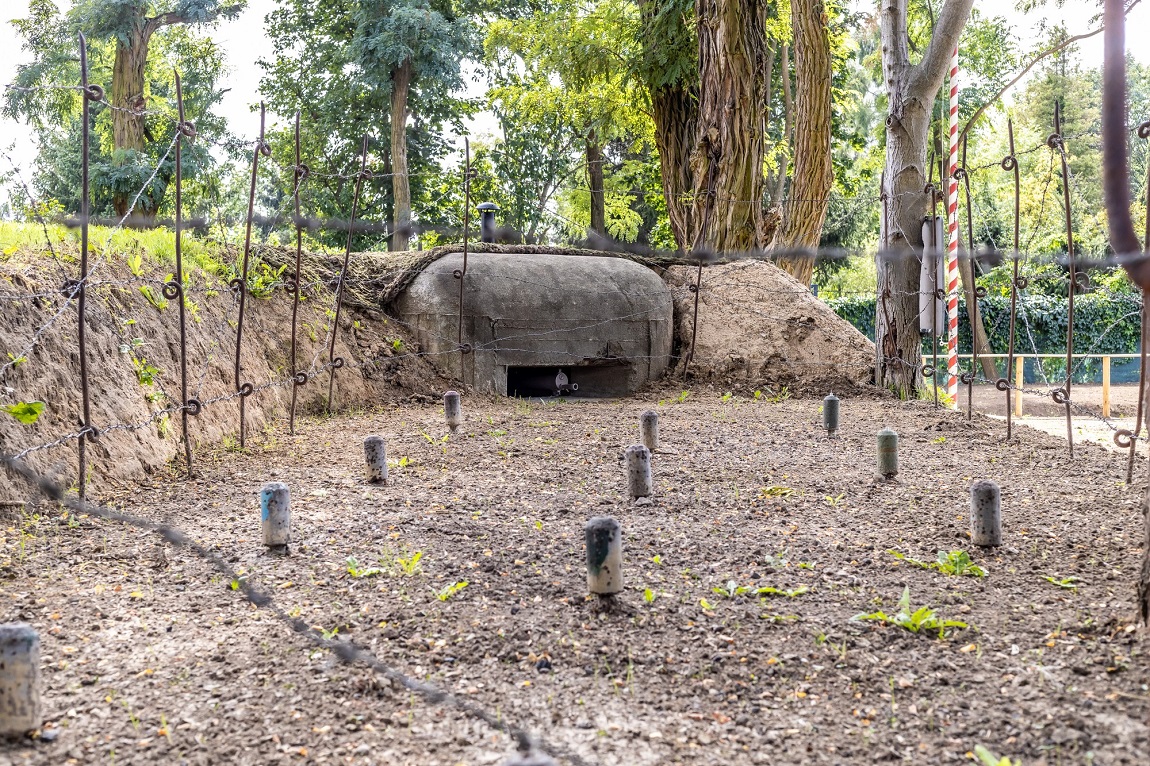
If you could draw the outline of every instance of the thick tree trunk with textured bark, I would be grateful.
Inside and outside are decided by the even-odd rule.
[[[411,224],[411,201],[410,182],[408,174],[406,127],[408,112],[408,101],[413,71],[411,59],[408,59],[392,71],[391,118],[391,131],[390,140],[392,164],[392,177],[394,212],[393,217],[393,233],[389,245],[389,250],[400,251],[407,249]]]
[[[691,89],[681,86],[666,86],[652,90],[651,95],[656,145],[659,156],[663,190],[667,206],[669,222],[679,248],[685,250],[692,248],[697,232],[696,210],[691,200],[694,184],[690,164],[690,155],[697,131],[697,110],[696,93]]]
[[[970,13],[973,0],[947,0],[939,16],[934,33],[920,63],[912,66],[909,61],[907,30],[907,0],[882,0],[880,24],[884,80],[888,96],[887,139],[881,250],[878,268],[878,292],[876,326],[876,382],[909,397],[917,390],[921,365],[921,338],[918,331],[918,286],[922,243],[921,225],[930,201],[924,190],[926,179],[926,156],[931,106],[944,79],[949,58]]]
[[[793,0],[792,5],[792,21],[795,43],[796,94],[795,111],[795,132],[793,146],[794,168],[789,201],[785,204],[783,221],[775,241],[775,247],[787,250],[777,260],[778,265],[806,286],[811,283],[816,254],[827,209],[827,201],[833,178],[831,155],[831,60],[830,45],[822,0]]]
[[[592,129],[586,140],[586,155],[587,173],[590,197],[590,230],[600,237],[606,237],[603,160],[602,148],[598,145],[595,133]]]
[[[144,146],[145,72],[150,39],[155,30],[154,21],[140,17],[133,26],[127,40],[118,40],[114,59],[111,95],[114,148],[118,151],[125,150],[143,152]],[[156,212],[147,195],[141,195],[132,216],[148,218],[154,216]],[[116,193],[113,199],[113,206],[118,216],[127,215],[134,195]],[[121,155],[119,162],[129,159]]]
[[[696,243],[717,251],[744,251],[758,246],[762,211],[764,139],[763,125],[766,57],[764,28],[766,15],[766,0],[696,0],[700,82],[697,139],[691,153],[695,215],[701,221],[709,208],[707,231],[697,232]]]

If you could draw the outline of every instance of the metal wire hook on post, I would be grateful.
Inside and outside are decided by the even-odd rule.
[[[176,130],[175,159],[175,272],[173,281],[164,286],[164,295],[179,302],[180,359],[182,439],[185,453],[187,476],[193,477],[193,458],[189,432],[189,411],[188,404],[186,314],[182,260],[182,158],[181,149],[184,137],[195,138],[195,129],[186,121],[182,91],[181,79],[178,72],[174,72],[178,114],[179,119]]]
[[[469,250],[470,196],[472,173],[470,162],[470,152],[469,139],[465,137],[464,201],[463,230],[462,268],[453,271],[453,277],[459,282],[458,303],[458,322],[457,343],[460,354],[460,381],[464,379],[464,361],[466,354],[472,350],[471,344],[464,344],[462,340],[464,300],[464,279],[467,271]]]
[[[695,283],[687,288],[694,294],[693,301],[693,312],[691,345],[684,360],[683,375],[685,380],[697,346],[698,310],[700,296],[703,265],[703,261],[700,247],[704,245],[709,232],[711,215],[715,202],[715,187],[719,157],[712,147],[710,155],[710,164],[708,169],[707,190],[702,225],[697,235],[693,251],[698,261],[696,279]]]
[[[242,449],[246,441],[245,400],[253,388],[251,383],[241,383],[241,363],[242,339],[245,311],[251,243],[251,234],[254,212],[254,202],[260,155],[271,156],[270,147],[265,140],[266,105],[261,101],[260,108],[260,126],[259,137],[253,151],[253,159],[249,195],[248,210],[245,228],[245,244],[240,277],[231,281],[229,285],[238,290],[239,301],[234,370],[234,383],[236,391],[240,393],[239,404],[239,444]]]
[[[1064,397],[1067,431],[1068,454],[1071,459],[1074,455],[1074,449],[1072,423],[1072,413],[1070,403],[1072,379],[1074,326],[1074,297],[1078,286],[1076,268],[1070,188],[1070,176],[1064,140],[1061,134],[1061,104],[1056,100],[1054,112],[1054,132],[1047,140],[1047,145],[1060,156],[1067,242],[1067,253],[1069,268],[1068,303],[1068,316],[1066,350],[1066,374],[1064,387],[1061,391]],[[1054,392],[1056,402],[1059,391]]]
[[[1020,178],[1019,165],[1016,155],[1012,120],[1008,118],[1008,131],[1009,153],[1000,163],[1002,169],[1013,173],[1014,189],[1013,264],[1011,287],[1010,316],[1008,340],[1008,354],[1005,375],[996,381],[996,388],[1006,393],[1006,405],[1007,441],[1012,437],[1012,417],[1010,376],[1014,367],[1016,325],[1018,298],[1018,292],[1025,283],[1020,281],[1019,272],[1020,210]],[[1021,386],[1024,381],[1018,381]]]
[[[362,139],[362,151],[360,172],[356,180],[350,223],[348,230],[344,258],[339,276],[335,299],[334,316],[329,348],[329,363],[330,368],[327,407],[328,415],[334,411],[334,381],[336,370],[345,365],[344,358],[335,356],[335,345],[338,334],[342,301],[349,262],[355,223],[363,181],[367,174],[366,168],[369,137],[365,134]]]
[[[82,409],[81,435],[78,444],[78,493],[81,500],[86,499],[87,479],[87,459],[86,446],[88,441],[96,436],[97,432],[92,425],[86,338],[86,291],[85,284],[88,278],[89,194],[90,109],[89,102],[103,97],[103,90],[95,86],[90,87],[88,83],[88,69],[86,40],[82,32],[79,37],[82,101],[82,183],[80,212],[83,219],[81,238],[80,278],[76,288],[78,323],[78,344],[81,385]]]
[[[296,242],[295,269],[292,281],[293,301],[291,327],[291,371],[293,382],[289,418],[289,433],[294,434],[296,408],[299,388],[307,382],[307,376],[299,371],[297,365],[297,324],[300,299],[301,260],[302,256],[302,229],[299,191],[302,184],[311,172],[301,161],[300,120],[300,110],[295,113],[294,147],[295,164],[293,170],[293,192],[295,216]]]

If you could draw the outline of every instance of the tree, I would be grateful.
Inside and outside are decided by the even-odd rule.
[[[908,0],[882,0],[880,24],[884,80],[888,97],[887,146],[883,185],[885,211],[881,234],[876,327],[876,382],[907,396],[916,390],[920,367],[921,339],[918,330],[919,253],[922,246],[921,223],[930,202],[925,188],[927,179],[927,150],[932,106],[944,79],[950,57],[970,13],[973,0],[947,0],[937,18],[921,59],[913,65],[909,59]]]
[[[226,126],[209,112],[223,95],[215,86],[223,70],[223,56],[210,39],[195,36],[194,29],[239,11],[243,4],[227,5],[212,0],[124,3],[113,0],[88,0],[78,3],[64,16],[50,0],[31,0],[28,18],[14,22],[32,61],[18,66],[15,84],[34,90],[7,92],[3,111],[9,116],[29,121],[39,135],[41,153],[36,175],[38,189],[60,200],[68,210],[78,210],[80,103],[76,90],[35,89],[42,86],[79,82],[77,34],[84,31],[89,42],[90,83],[110,83],[110,105],[92,104],[92,175],[93,213],[126,215],[134,200],[133,216],[154,217],[163,204],[167,185],[175,170],[170,160],[159,162],[173,136],[175,113],[173,67],[182,70],[187,112],[205,134],[222,135]],[[185,177],[192,181],[213,163],[206,146],[193,144],[184,155]]]
[[[398,235],[392,238],[391,249],[406,249],[407,239],[402,233],[410,230],[411,204],[407,139],[407,123],[410,116],[410,100],[413,88],[419,89],[424,100],[448,96],[462,85],[459,63],[475,49],[475,31],[470,19],[457,14],[450,0],[359,0],[352,15],[356,26],[352,41],[353,56],[368,84],[390,94],[390,152],[393,189],[393,228]]]
[[[267,35],[274,41],[274,57],[257,62],[264,71],[260,86],[273,112],[288,116],[300,109],[303,126],[302,160],[314,172],[303,188],[305,215],[342,218],[349,214],[363,135],[369,136],[371,177],[363,181],[359,216],[365,220],[386,218],[405,231],[412,218],[410,199],[421,199],[437,181],[440,160],[450,149],[443,136],[445,123],[461,131],[462,118],[471,113],[473,105],[446,92],[455,81],[440,81],[413,66],[404,110],[407,116],[397,127],[391,117],[395,95],[390,78],[395,68],[383,62],[383,51],[398,51],[397,35],[411,27],[422,28],[423,20],[410,19],[414,6],[404,6],[402,13],[384,15],[373,27],[370,14],[388,11],[382,4],[363,5],[357,0],[282,0],[266,18]],[[291,130],[277,127],[272,133],[272,149],[281,165],[294,163]],[[405,247],[408,238],[357,235],[354,247],[371,248],[386,240],[392,247]],[[397,176],[392,139],[404,153],[405,170]],[[327,244],[342,245],[338,231],[320,235]],[[448,219],[436,218],[435,224],[456,223],[457,215]],[[397,178],[402,203],[395,205]]]
[[[781,228],[774,246],[788,249],[778,258],[778,265],[806,286],[811,283],[816,256],[814,249],[819,245],[833,179],[831,153],[832,125],[832,62],[826,15],[822,0],[792,0],[792,15],[795,44],[796,83],[794,169],[790,190],[791,200],[787,205]]]

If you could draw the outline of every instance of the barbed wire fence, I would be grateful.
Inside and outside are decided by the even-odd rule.
[[[385,664],[352,643],[325,638],[299,619],[289,616],[271,597],[235,575],[228,564],[177,528],[123,513],[89,501],[86,495],[87,462],[84,445],[106,433],[138,431],[179,415],[182,421],[183,465],[189,477],[193,472],[194,459],[188,421],[205,410],[238,401],[240,442],[243,446],[246,400],[276,389],[291,388],[290,427],[294,430],[297,391],[325,374],[329,380],[327,407],[333,407],[335,372],[340,369],[356,370],[366,373],[382,365],[416,359],[438,360],[449,356],[490,353],[538,354],[529,341],[555,331],[523,332],[484,342],[464,338],[461,324],[459,334],[453,338],[421,327],[448,350],[393,350],[380,354],[366,354],[357,360],[335,355],[336,342],[340,332],[339,320],[345,292],[350,286],[366,289],[384,287],[407,274],[410,268],[379,269],[369,277],[356,277],[348,271],[353,235],[379,235],[378,243],[426,232],[455,238],[462,234],[463,267],[452,275],[459,281],[459,314],[462,321],[467,280],[467,256],[470,237],[470,190],[475,177],[469,166],[470,154],[460,181],[460,189],[448,189],[415,212],[417,220],[410,227],[398,230],[389,223],[356,220],[355,206],[348,220],[310,218],[301,214],[298,194],[309,178],[329,177],[349,181],[391,177],[368,169],[366,141],[357,173],[354,169],[345,174],[315,174],[300,161],[298,114],[296,126],[295,164],[285,166],[275,160],[262,133],[255,142],[237,143],[228,138],[215,139],[214,144],[248,149],[252,154],[252,177],[248,203],[248,215],[239,219],[183,220],[182,201],[181,153],[186,142],[214,140],[197,134],[195,126],[183,116],[183,100],[177,84],[180,117],[174,119],[165,111],[147,111],[173,121],[174,136],[152,167],[145,181],[133,192],[127,213],[114,219],[103,219],[88,215],[86,183],[79,215],[56,221],[47,220],[29,185],[19,173],[19,166],[6,152],[0,154],[13,169],[45,240],[45,248],[64,282],[60,288],[28,291],[0,285],[0,300],[31,304],[51,311],[47,318],[30,331],[27,342],[0,363],[0,383],[8,384],[14,371],[31,362],[44,340],[69,318],[69,311],[76,305],[77,346],[83,413],[76,428],[57,434],[45,441],[0,450],[0,462],[46,497],[70,509],[153,532],[202,559],[231,580],[239,580],[242,595],[255,606],[268,610],[290,629],[316,645],[332,651],[343,662],[363,664],[435,704],[451,707],[510,735],[524,751],[534,747],[574,764],[587,764],[580,756],[542,741],[507,723],[497,714],[410,677]],[[977,358],[971,360],[970,370],[955,370],[965,385],[991,384],[1007,395],[1009,416],[1009,396],[1018,393],[1047,397],[1066,408],[1068,428],[1067,441],[1072,451],[1071,416],[1087,417],[1109,427],[1118,446],[1129,449],[1131,469],[1136,445],[1149,439],[1144,433],[1142,395],[1146,373],[1145,329],[1148,321],[1145,302],[1136,294],[1117,292],[1084,283],[1077,275],[1093,269],[1108,269],[1123,265],[1130,255],[1085,258],[1071,249],[1066,255],[1027,256],[1039,226],[1032,227],[1026,247],[1016,241],[1014,250],[1005,256],[990,237],[991,252],[976,252],[973,240],[963,258],[995,262],[1014,261],[1017,273],[1010,283],[1011,317],[1008,343],[1010,360],[1014,358],[1020,329],[1034,354],[1041,352],[1028,310],[1016,311],[1031,281],[1047,280],[1065,287],[1069,296],[1088,289],[1129,303],[1131,310],[1117,319],[1100,334],[1093,335],[1095,345],[1085,353],[1101,350],[1102,341],[1121,323],[1140,315],[1141,360],[1138,412],[1133,429],[1124,428],[1089,405],[1071,398],[1071,381],[1083,371],[1086,360],[1073,346],[1074,309],[1069,310],[1065,368],[1062,381],[1050,381],[1042,364],[1034,365],[1042,381],[1041,387],[1026,387],[1025,377],[1012,381],[1009,362],[1004,377],[990,378],[978,373]],[[99,297],[97,307],[105,313],[108,326],[115,328],[125,356],[134,367],[148,362],[138,350],[129,332],[118,321],[109,297],[116,289],[145,290],[153,293],[158,289],[164,300],[179,300],[179,396],[167,390],[158,375],[158,390],[164,405],[133,421],[97,424],[90,413],[91,386],[87,370],[89,356],[84,331],[90,321],[85,300],[89,294]],[[182,267],[181,246],[183,231],[206,232],[213,224],[226,228],[242,225],[246,228],[241,273],[227,281],[228,301],[211,331],[219,340],[222,353],[224,337],[234,330],[236,336],[234,389],[205,397],[204,384],[216,360],[216,354],[206,353],[199,370],[190,370],[185,311],[191,296],[218,297],[221,285],[194,286]],[[287,372],[257,384],[243,379],[241,365],[242,338],[246,298],[250,295],[269,295],[281,289],[292,295],[290,363]],[[736,307],[767,323],[788,323],[810,329],[805,319],[785,316],[771,310],[771,296],[807,296],[810,290],[804,285],[770,290],[739,280],[738,275],[728,273],[718,278],[670,287],[673,300],[694,305],[691,321],[692,337],[683,339],[682,347],[667,357],[672,367],[684,368],[694,350],[699,321],[698,302],[701,293],[722,300],[724,292],[735,287],[753,291],[756,300]],[[174,227],[176,248],[176,271],[168,280],[141,275],[130,278],[100,278],[116,253],[112,243],[116,234],[126,228],[161,228]],[[1057,132],[1045,142],[1011,154],[1001,162],[961,169],[967,180],[973,175],[1002,171],[1017,172],[1018,158],[1048,150],[1051,156],[1037,215],[1040,220],[1045,214],[1049,189],[1055,181],[1055,161],[1062,163],[1061,185],[1064,192],[1064,211],[1069,227],[1072,216],[1072,188],[1078,183],[1066,168],[1067,144],[1096,134],[1084,132],[1073,136],[1060,136]],[[677,266],[701,269],[731,263],[772,260],[785,253],[767,250],[717,254],[700,247],[688,253],[669,252],[602,241],[591,241],[596,250],[666,267]],[[251,236],[253,225],[268,230],[292,227],[296,238],[294,269],[281,268],[271,279],[262,279],[256,286],[248,269],[253,251]],[[330,273],[306,281],[300,264],[303,232],[329,231],[347,234],[347,243],[341,264]],[[157,221],[152,217],[134,215],[138,205],[173,154],[175,158],[175,221]],[[77,444],[77,493],[73,496],[64,486],[31,468],[26,460],[34,455],[71,446]],[[301,299],[323,304],[324,337],[309,361],[299,364],[297,336]],[[262,157],[275,176],[278,186],[292,191],[269,216],[255,212],[256,179]],[[54,246],[48,228],[53,222],[81,231],[81,258],[77,277],[68,277],[68,265]],[[919,314],[933,316],[951,296],[964,297],[967,291],[960,288],[952,293],[941,290],[904,292],[890,291],[874,297],[915,297],[921,300]],[[882,264],[896,258],[921,260],[922,255],[899,252],[860,253],[852,250],[821,249],[816,254],[822,259],[839,260],[866,257]],[[466,202],[462,214],[450,213],[450,221],[431,224],[418,221],[420,214],[439,205],[445,197],[457,192]],[[107,102],[102,88],[87,83],[87,73],[82,54],[82,84],[78,86],[43,86],[80,91],[85,113],[90,103],[99,103],[110,109],[122,109]],[[563,329],[568,335],[588,332],[605,323],[651,317],[647,309],[628,314],[591,320]],[[937,381],[944,373],[924,357],[913,361],[916,378]],[[852,209],[872,208],[890,200],[882,195],[860,195],[846,201]],[[88,247],[89,226],[108,226],[102,246]],[[532,284],[530,280],[504,276],[500,278],[543,289],[554,289],[554,285]],[[978,302],[987,297],[985,290],[968,286],[977,311]],[[417,330],[400,318],[389,316],[387,321],[409,332]],[[1150,138],[1150,121],[1133,128],[1143,140]],[[878,361],[886,364],[913,364],[903,358],[879,357]],[[87,177],[88,136],[85,130],[81,149]],[[712,205],[759,201],[733,200],[714,197]],[[597,288],[587,285],[582,294],[589,301],[593,300]],[[18,402],[24,403],[18,389],[7,391]],[[981,215],[985,231],[990,236],[989,216]],[[967,216],[975,216],[978,207],[968,203]],[[97,255],[91,264],[87,261],[90,248]],[[1051,276],[1045,266],[1060,270]],[[1000,313],[995,322],[1002,323],[1006,320]],[[931,339],[933,348],[937,348],[937,337]],[[1079,190],[1073,197],[1085,199]],[[1074,354],[1079,353],[1080,359],[1075,365]],[[580,361],[573,353],[572,364]],[[1132,481],[1129,467],[1126,481]]]

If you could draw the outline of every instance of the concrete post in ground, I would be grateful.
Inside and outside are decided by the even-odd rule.
[[[833,392],[823,399],[823,424],[829,436],[835,436],[839,427],[840,399],[833,394]]]
[[[884,428],[877,433],[877,454],[878,472],[883,478],[890,479],[897,475],[899,470],[898,451],[898,433],[888,428]]]
[[[608,517],[594,517],[585,524],[585,536],[588,577],[588,587],[591,593],[599,595],[610,595],[620,592],[623,588],[621,527],[617,521]]]
[[[653,482],[651,468],[650,451],[644,445],[634,445],[627,448],[625,452],[625,458],[627,474],[628,491],[631,498],[650,497],[653,493]]]
[[[387,484],[388,472],[385,440],[380,435],[372,435],[365,438],[364,443],[364,449],[367,472],[367,480],[372,483]]]
[[[649,410],[642,413],[640,417],[640,421],[641,443],[651,452],[659,448],[659,438],[658,415],[654,410]]]
[[[974,545],[988,547],[1001,545],[1002,534],[1001,527],[1001,501],[1000,488],[994,481],[982,480],[973,484],[970,489],[970,504],[971,538]]]
[[[37,632],[29,625],[24,623],[0,624],[0,737],[18,737],[39,728],[41,723],[40,688],[40,643]]]
[[[281,482],[271,482],[264,485],[261,491],[260,498],[262,525],[264,544],[272,548],[283,549],[291,542],[290,491],[287,485]]]
[[[447,391],[444,395],[444,403],[446,423],[452,433],[456,432],[463,422],[461,406],[461,398],[459,393],[454,391]]]

